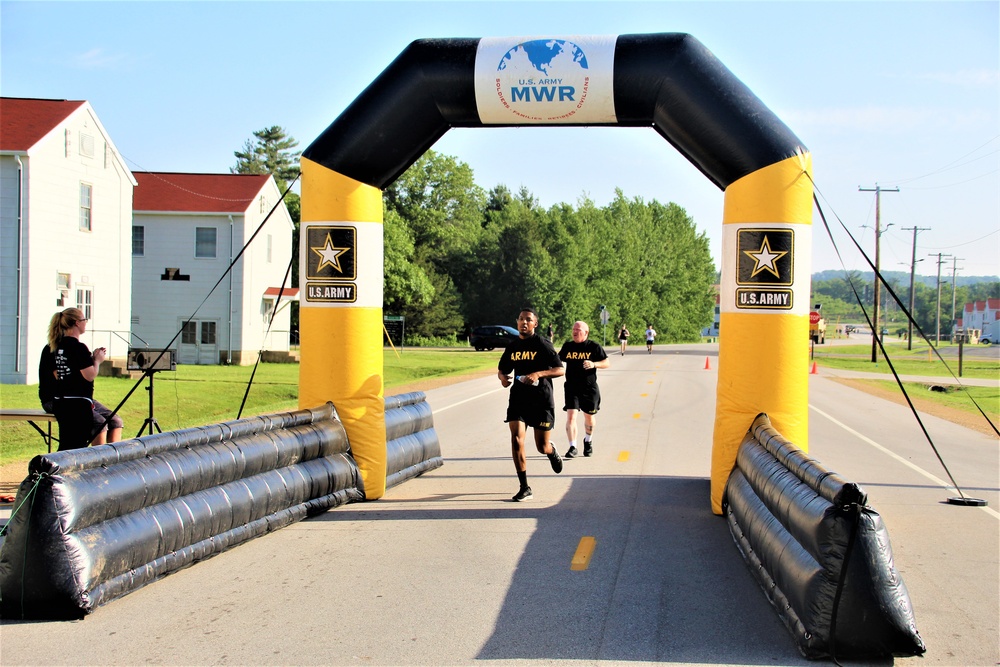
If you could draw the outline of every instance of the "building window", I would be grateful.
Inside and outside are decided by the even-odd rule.
[[[197,322],[189,321],[183,324],[181,340],[182,344],[189,345],[193,345],[197,343]]]
[[[92,186],[81,182],[80,187],[80,229],[84,231],[92,231],[91,211],[92,195]]]
[[[212,321],[203,321],[201,324],[201,344],[206,345],[216,345],[216,322]]]
[[[132,255],[138,257],[144,257],[144,226],[132,226]]]
[[[71,278],[70,274],[66,273],[57,273],[57,296],[56,307],[61,308],[65,308],[69,307],[70,300]]]
[[[76,307],[82,311],[85,319],[92,319],[93,294],[92,287],[78,287],[76,291]]]
[[[198,227],[196,230],[196,237],[195,258],[216,258],[217,246],[217,230],[213,227]]]

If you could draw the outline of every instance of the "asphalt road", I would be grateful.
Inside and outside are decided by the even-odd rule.
[[[543,456],[531,456],[528,467],[533,502],[509,502],[517,487],[503,418],[507,394],[492,377],[428,391],[446,463],[443,467],[393,489],[380,501],[346,506],[256,540],[167,577],[106,606],[79,622],[6,622],[0,630],[0,662],[4,665],[637,665],[814,665],[799,655],[792,640],[745,567],[722,518],[711,514],[708,483],[717,373],[716,345],[657,346],[651,356],[635,346],[600,375],[604,401],[598,422],[595,457],[567,460],[564,472],[555,476]],[[958,493],[917,423],[905,408],[853,390],[820,375],[810,375],[810,454],[826,467],[862,485],[887,525],[898,569],[908,588],[927,655],[872,663],[842,661],[842,665],[996,665],[1000,659],[1000,465],[997,440],[929,416],[922,416],[935,447],[964,494],[989,500],[986,508],[960,507],[945,502]],[[583,536],[597,540],[586,570],[570,566]],[[564,452],[563,418],[559,416],[554,440]]]

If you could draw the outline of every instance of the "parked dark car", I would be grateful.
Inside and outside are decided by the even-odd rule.
[[[490,325],[477,327],[473,329],[470,337],[470,345],[478,351],[488,350],[492,350],[496,348],[504,349],[513,340],[519,337],[518,331],[509,326],[501,325]]]

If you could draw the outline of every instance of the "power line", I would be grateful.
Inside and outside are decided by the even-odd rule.
[[[926,174],[907,179],[897,180],[896,183],[908,183],[937,174],[941,172],[960,165],[955,164],[973,154],[1000,138],[1000,135],[996,135],[981,145],[976,148],[935,170]]]

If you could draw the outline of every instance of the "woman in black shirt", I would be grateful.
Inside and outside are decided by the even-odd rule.
[[[40,385],[44,383],[56,398],[80,398],[93,399],[94,384],[100,365],[107,356],[107,349],[99,346],[92,355],[87,346],[78,339],[86,332],[87,320],[78,308],[69,308],[55,314],[51,319],[48,332],[48,344],[49,356],[43,353],[40,365],[40,374],[54,374],[55,380],[54,385],[40,378]],[[123,424],[121,418],[99,402],[94,401],[94,429],[100,431],[91,444],[97,445],[120,440]]]

